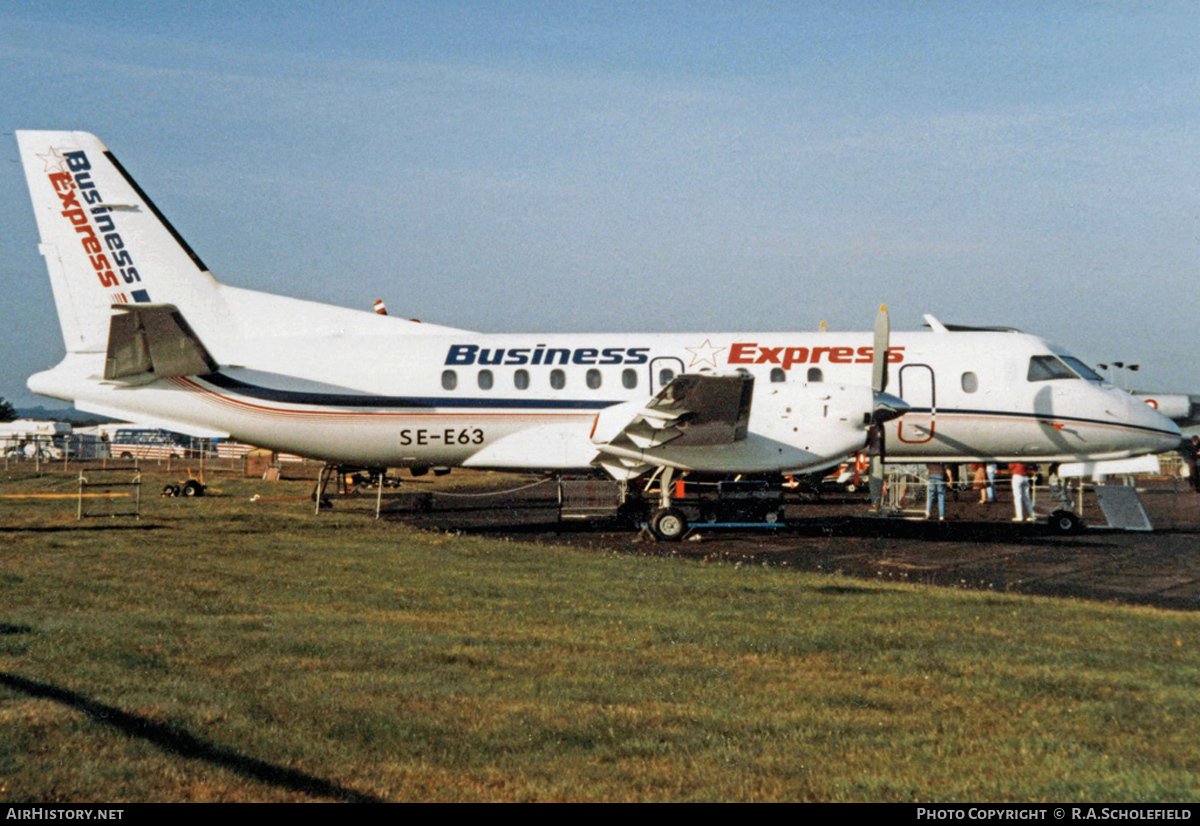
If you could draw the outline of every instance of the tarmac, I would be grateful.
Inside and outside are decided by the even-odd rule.
[[[1144,605],[1177,610],[1200,610],[1200,497],[1179,480],[1153,480],[1137,486],[1154,531],[1108,529],[1094,497],[1085,495],[1083,514],[1090,526],[1075,534],[1054,533],[1042,522],[1014,524],[1011,496],[998,488],[998,502],[980,505],[976,491],[951,492],[947,500],[947,521],[927,521],[914,509],[884,517],[873,515],[864,498],[848,495],[823,495],[816,501],[788,501],[783,527],[721,530],[699,525],[682,542],[659,543],[646,531],[607,520],[559,521],[555,486],[551,483],[526,487],[514,492],[460,491],[450,494],[402,494],[388,516],[433,529],[494,535],[596,548],[603,551],[751,562],[874,580],[905,581],[941,586]]]

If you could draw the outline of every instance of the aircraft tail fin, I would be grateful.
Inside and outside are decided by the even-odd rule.
[[[192,320],[219,317],[222,301],[217,283],[204,264],[96,135],[75,131],[16,131],[16,135],[40,234],[40,250],[46,261],[65,343],[68,353],[106,353],[114,306],[148,304],[185,306]]]

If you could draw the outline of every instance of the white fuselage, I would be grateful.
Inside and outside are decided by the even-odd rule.
[[[486,468],[569,470],[594,467],[605,454],[593,439],[601,410],[650,398],[677,374],[750,372],[755,379],[748,438],[735,444],[675,451],[656,463],[680,468],[735,472],[800,471],[828,466],[864,447],[863,394],[869,392],[872,341],[869,333],[764,333],[487,335],[423,325],[330,307],[336,323],[242,325],[234,317],[222,338],[205,337],[219,362],[232,365],[211,376],[172,378],[133,388],[85,380],[98,372],[93,355],[72,355],[55,370],[33,376],[29,385],[37,392],[71,399],[86,409],[130,415],[200,433],[225,433],[247,443],[339,462],[372,466],[468,466]],[[938,332],[894,333],[890,345],[888,392],[903,399],[912,409],[885,426],[889,461],[1065,460],[1121,458],[1173,448],[1180,437],[1171,423],[1121,389],[1077,377],[1029,380],[1029,360],[1057,352],[1046,340],[1016,332]],[[313,313],[319,305],[296,302]],[[240,304],[247,291],[233,290]]]

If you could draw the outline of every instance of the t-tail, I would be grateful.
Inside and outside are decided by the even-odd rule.
[[[222,302],[218,286],[201,259],[181,237],[102,142],[91,133],[67,131],[18,131],[16,135],[41,238],[40,251],[46,260],[67,353],[106,352],[114,305],[167,304],[186,308],[192,324],[207,328],[211,320],[219,316]]]
[[[40,249],[48,268],[67,356],[59,366],[30,377],[29,386],[35,393],[74,402],[77,407],[108,415],[147,418],[142,403],[114,390],[152,384],[159,379],[211,374],[231,364],[285,375],[312,363],[300,350],[351,330],[366,335],[430,335],[449,328],[228,286],[217,281],[205,264],[105,145],[93,134],[75,131],[16,131],[40,237]]]

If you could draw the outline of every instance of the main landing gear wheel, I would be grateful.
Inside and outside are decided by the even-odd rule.
[[[651,518],[649,525],[651,531],[660,541],[679,541],[689,528],[686,517],[679,510],[672,508],[662,508],[655,512]]]

